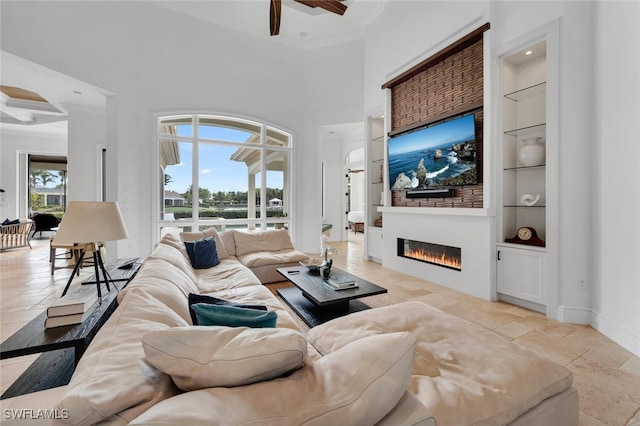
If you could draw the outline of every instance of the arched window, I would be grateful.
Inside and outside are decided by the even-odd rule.
[[[290,188],[291,135],[281,130],[256,122],[230,117],[194,114],[188,115],[167,116],[158,118],[159,168],[161,186],[159,227],[180,227],[187,231],[202,230],[213,227],[220,231],[230,228],[260,229],[287,227],[289,222]]]

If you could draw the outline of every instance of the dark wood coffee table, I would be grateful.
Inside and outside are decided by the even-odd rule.
[[[386,293],[387,289],[355,276],[335,267],[332,268],[332,274],[336,274],[348,276],[354,279],[359,286],[353,289],[335,290],[323,280],[318,272],[314,272],[303,266],[296,267],[278,268],[278,272],[296,287],[278,289],[277,292],[285,301],[303,320],[309,327],[314,327],[330,320],[355,312],[370,309],[367,305],[356,299]]]

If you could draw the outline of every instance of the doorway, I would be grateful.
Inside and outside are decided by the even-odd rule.
[[[362,244],[364,239],[364,204],[365,200],[364,163],[364,147],[351,150],[348,155],[346,164],[347,170],[346,176],[346,189],[345,194],[346,198],[345,219],[347,235],[347,241],[350,242]]]
[[[45,213],[52,214],[61,219],[66,207],[67,193],[67,157],[58,155],[27,154],[27,207],[29,217],[39,213]]]

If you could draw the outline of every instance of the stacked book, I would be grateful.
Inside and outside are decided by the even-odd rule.
[[[358,287],[358,285],[353,278],[343,275],[332,275],[325,281],[335,290],[341,290],[354,288]]]
[[[91,292],[78,292],[66,295],[55,302],[47,309],[47,317],[45,321],[45,328],[51,328],[82,323],[87,318],[91,315],[98,305],[97,293]]]

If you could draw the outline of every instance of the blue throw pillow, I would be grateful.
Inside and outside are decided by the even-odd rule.
[[[278,314],[274,311],[265,311],[227,306],[198,303],[191,306],[194,311],[195,311],[199,325],[208,326],[251,327],[252,328],[275,328]]]
[[[210,237],[191,242],[185,242],[185,246],[192,266],[196,269],[206,269],[218,265],[220,262],[217,253],[216,245],[214,237]]]
[[[199,325],[196,314],[192,307],[192,305],[199,303],[238,307],[241,308],[254,309],[263,311],[267,311],[267,307],[263,305],[256,305],[240,304],[217,298],[210,296],[190,293],[188,297],[189,310],[193,325]]]

